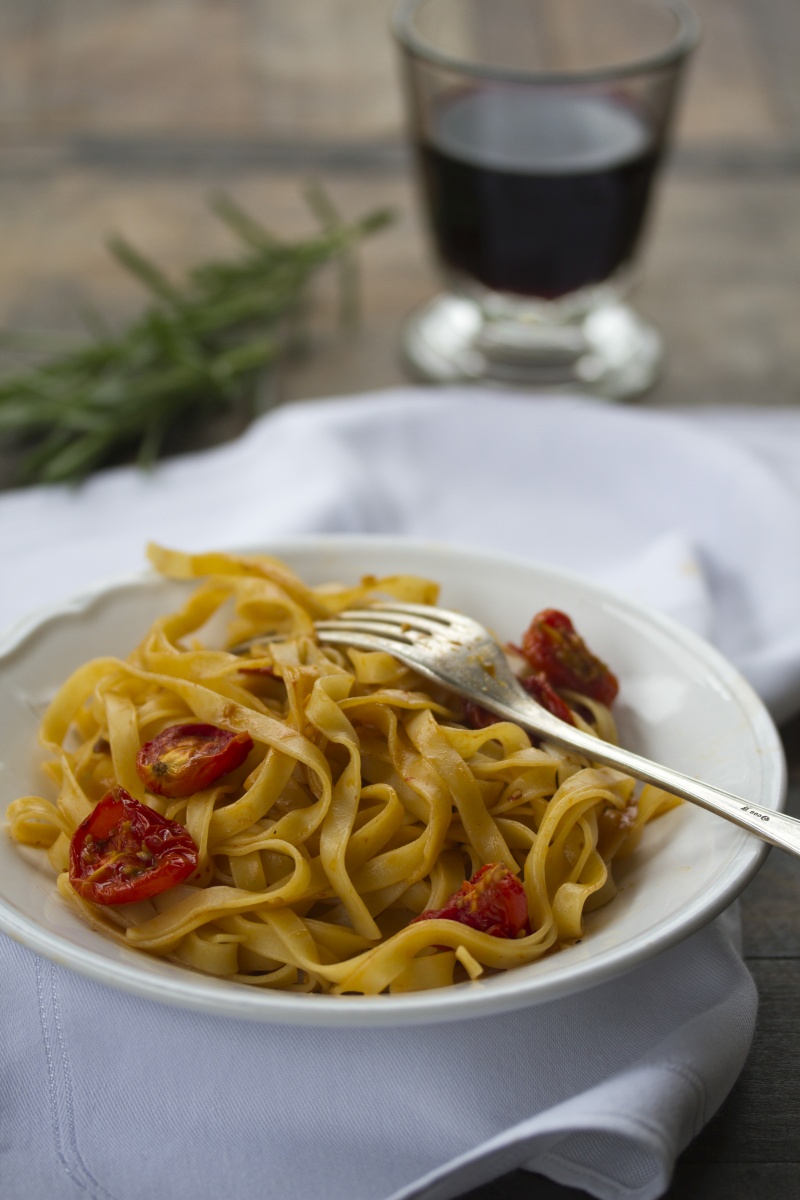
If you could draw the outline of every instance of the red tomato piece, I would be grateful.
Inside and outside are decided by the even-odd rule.
[[[605,704],[611,704],[618,692],[618,681],[606,665],[590,651],[567,615],[557,610],[549,609],[536,614],[523,638],[522,647],[523,655],[535,672],[543,672],[547,680],[553,687],[573,690]]]
[[[198,865],[198,849],[188,831],[175,821],[169,820],[134,798],[123,787],[115,786],[103,797],[89,816],[79,825],[72,838],[70,849],[69,879],[74,889],[84,899],[98,904],[117,905],[149,898],[167,890],[190,876]]]
[[[565,722],[574,725],[573,715],[569,707],[550,684],[542,671],[523,677],[518,677],[521,685],[542,707]],[[463,723],[473,729],[487,728],[501,719],[487,709],[470,700],[463,700]]]
[[[414,920],[437,919],[452,920],[497,937],[516,938],[530,933],[527,899],[522,882],[501,863],[491,863],[483,866],[450,897],[442,909],[424,911]]]
[[[252,737],[246,732],[234,733],[209,724],[183,724],[170,727],[140,748],[136,762],[137,773],[149,790],[158,795],[173,798],[189,796],[207,787],[239,766],[246,758],[253,746]]]
[[[479,729],[486,728],[500,720],[497,716],[473,701],[464,699],[463,704],[463,723],[473,729]]]
[[[553,715],[569,724],[574,725],[573,715],[569,707],[550,684],[544,672],[540,671],[519,679],[525,691],[544,708]]]

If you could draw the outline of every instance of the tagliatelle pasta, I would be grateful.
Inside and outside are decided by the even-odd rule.
[[[531,738],[513,722],[475,721],[459,698],[431,685],[386,654],[322,647],[314,637],[314,620],[387,596],[423,604],[437,602],[438,586],[418,577],[365,578],[356,586],[309,587],[276,558],[215,553],[191,555],[150,547],[151,562],[167,577],[200,581],[182,609],[158,619],[128,659],[102,658],[83,665],[62,685],[40,727],[57,800],[31,795],[8,807],[9,834],[18,841],[47,851],[61,895],[92,923],[127,945],[242,984],[291,990],[374,994],[437,987],[530,963],[583,937],[585,913],[613,898],[612,862],[633,852],[646,822],[676,803],[674,797]],[[528,919],[508,937],[460,916],[481,901],[483,885],[523,897]],[[617,737],[608,705],[560,687],[557,702],[568,706],[574,724],[610,741]],[[131,842],[138,821],[144,840]]]

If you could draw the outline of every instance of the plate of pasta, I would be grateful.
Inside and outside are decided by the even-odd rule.
[[[387,598],[462,610],[492,629],[526,690],[563,719],[770,808],[782,807],[785,787],[783,752],[772,721],[749,685],[714,649],[671,621],[571,575],[511,557],[393,537],[298,538],[253,551],[196,553],[149,547],[150,571],[90,588],[68,605],[39,614],[8,633],[0,644],[0,694],[6,716],[0,735],[0,795],[8,834],[0,840],[0,929],[67,968],[151,999],[237,1017],[318,1025],[364,1026],[460,1019],[547,1001],[613,978],[701,928],[735,898],[763,862],[764,845],[727,822],[528,734],[426,681],[386,653],[320,644],[315,622]]]

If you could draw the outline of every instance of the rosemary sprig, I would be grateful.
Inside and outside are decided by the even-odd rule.
[[[297,315],[311,279],[327,262],[339,263],[343,315],[352,314],[354,306],[353,251],[362,238],[385,226],[392,216],[383,209],[350,224],[341,221],[325,195],[316,187],[307,197],[323,228],[315,235],[294,243],[280,240],[248,214],[226,193],[211,198],[211,208],[243,245],[239,257],[205,262],[191,270],[183,284],[174,284],[158,267],[120,236],[110,239],[109,248],[119,263],[147,288],[152,302],[120,336],[109,336],[98,322],[93,325],[92,340],[0,382],[0,442],[22,448],[17,483],[79,482],[108,461],[135,450],[139,464],[149,467],[158,457],[169,434],[206,413],[253,397],[260,372],[278,357],[289,341],[292,319]]]

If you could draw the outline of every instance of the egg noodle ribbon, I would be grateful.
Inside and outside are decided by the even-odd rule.
[[[664,793],[546,744],[534,745],[520,727],[505,721],[470,729],[459,699],[422,680],[387,654],[322,648],[314,638],[314,621],[381,597],[435,604],[439,588],[431,581],[407,575],[363,579],[356,585],[309,586],[274,557],[217,553],[190,555],[151,546],[150,560],[165,577],[197,583],[181,609],[158,619],[126,660],[101,657],[78,668],[58,690],[40,725],[52,795],[22,796],[7,811],[12,838],[47,851],[62,897],[95,926],[129,946],[173,959],[195,969],[257,987],[371,994],[441,986],[529,963],[583,936],[585,914],[614,895],[613,861],[633,852],[647,822],[677,802]],[[110,788],[119,785],[158,813],[184,825],[198,848],[198,867],[190,878],[147,900],[107,907],[78,897],[68,878],[70,839]],[[181,799],[152,794],[136,770],[139,747],[172,726],[196,722],[250,735],[252,748],[244,762],[213,785]],[[443,917],[414,921],[425,910],[440,909],[480,867],[500,863],[524,883],[531,931],[504,938]],[[616,737],[610,710],[597,702],[565,693],[577,723],[609,741]]]

